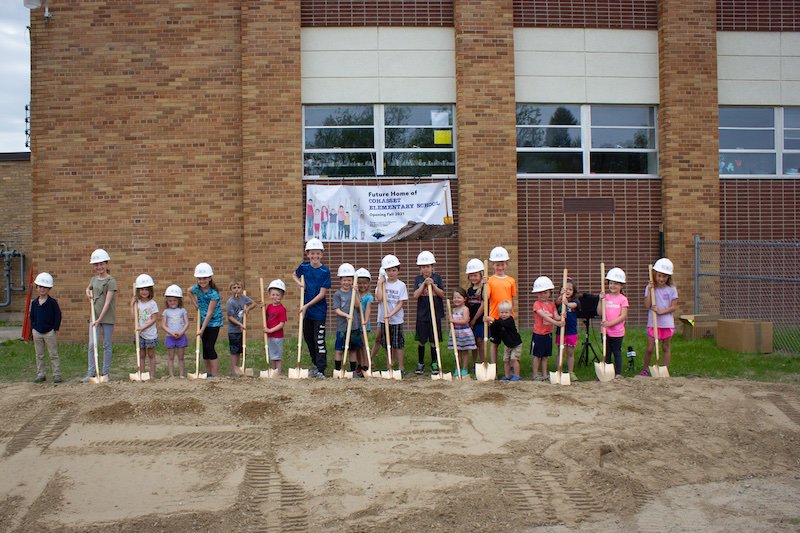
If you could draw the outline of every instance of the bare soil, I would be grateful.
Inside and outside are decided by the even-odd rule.
[[[357,380],[219,379],[211,381],[159,380],[149,383],[36,385],[25,383],[0,385],[0,529],[7,531],[384,531],[606,531],[633,530],[798,531],[800,522],[800,391],[797,386],[678,378],[663,380],[636,378],[605,383],[581,382],[568,386],[533,383],[434,382],[414,377],[398,382],[377,379]]]

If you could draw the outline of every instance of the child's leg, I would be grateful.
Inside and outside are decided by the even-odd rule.
[[[612,349],[614,360],[615,373],[620,376],[622,372],[622,358],[621,349],[623,337],[619,337],[615,338],[612,338]]]
[[[397,362],[399,370],[404,371],[404,348],[392,348],[393,357],[393,361]]]
[[[417,346],[418,356],[418,361],[416,373],[421,374],[424,367],[425,359],[424,354],[425,356],[425,343],[419,342]],[[419,329],[417,331],[417,335],[421,335]]]
[[[337,350],[339,349],[335,350],[335,367],[336,371],[341,369],[341,365],[343,354],[343,350]]]
[[[495,343],[490,343],[490,363],[492,364],[496,364],[498,347]]]
[[[534,378],[538,377],[540,375],[541,359],[540,357],[534,356],[533,359],[533,374]]]
[[[547,378],[548,376],[548,357],[542,357],[541,360],[541,372],[543,377]]]
[[[57,348],[56,332],[53,330],[44,335],[45,343],[50,357],[52,368],[54,378],[61,378],[60,364],[60,360]]]
[[[662,354],[662,361],[661,366],[669,366],[671,359],[671,348],[670,350],[671,342],[671,337],[666,338],[660,341],[660,346],[662,349],[661,356]]]
[[[185,348],[181,347],[177,349],[177,354],[179,369],[179,376],[184,379],[185,376],[185,365],[184,354]]]
[[[648,334],[647,339],[647,345],[644,360],[644,369],[646,370],[650,366],[653,352],[654,350],[654,338]]]
[[[175,348],[168,348],[167,351],[168,360],[167,361],[168,373],[169,377],[174,377],[174,362]]]
[[[139,372],[143,373],[147,371],[146,370],[147,348],[142,347],[142,339],[143,338],[139,337],[140,346],[139,353],[139,357],[138,366]]]
[[[46,374],[46,369],[44,361],[45,340],[44,335],[34,330],[33,333],[33,337],[35,350],[37,373],[37,378],[43,378]]]
[[[575,346],[565,346],[565,350],[567,354],[567,364],[568,371],[571,375],[574,370],[574,358]]]
[[[231,374],[234,375],[239,375],[239,366],[240,354],[230,354],[231,368]]]
[[[520,376],[520,363],[519,359],[515,358],[512,357],[511,361],[512,373],[515,376]]]
[[[155,347],[151,347],[146,349],[149,360],[150,374],[151,379],[155,379],[156,366],[155,359]]]
[[[484,343],[482,337],[476,337],[476,344],[477,348],[475,358],[475,363],[477,364],[479,360],[483,363],[485,356],[485,348]]]

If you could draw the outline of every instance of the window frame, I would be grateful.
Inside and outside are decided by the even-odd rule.
[[[456,116],[456,107],[454,103],[398,103],[372,104],[366,103],[302,104],[302,163],[303,168],[302,179],[313,180],[340,178],[351,180],[366,179],[391,179],[440,177],[446,179],[455,179],[457,175]],[[306,130],[311,129],[318,129],[320,126],[306,124],[306,109],[321,106],[373,106],[373,125],[336,126],[342,128],[373,128],[373,148],[306,148]],[[369,175],[306,174],[306,160],[308,154],[365,154],[374,154],[374,173]],[[432,154],[439,153],[452,154],[453,173],[411,174],[386,174],[387,154],[416,154]],[[451,146],[446,148],[386,147],[386,129],[413,128],[447,129],[451,130]],[[452,122],[445,127],[420,124],[398,125],[386,125],[385,120],[385,109],[394,106],[424,106],[448,108]]]
[[[773,131],[773,149],[741,148],[718,148],[718,161],[722,163],[723,154],[769,154],[774,158],[775,168],[775,174],[749,174],[719,173],[720,179],[795,179],[800,178],[800,172],[791,174],[784,167],[784,156],[789,155],[800,157],[800,149],[785,149],[785,142],[787,131],[800,132],[800,127],[786,127],[785,122],[785,112],[787,108],[799,108],[797,106],[739,105],[720,105],[720,109],[751,109],[756,108],[773,110],[773,128],[754,126],[743,127],[725,126],[718,122],[718,139],[722,130]]]
[[[523,179],[554,178],[572,179],[577,178],[589,179],[594,178],[613,179],[617,178],[632,179],[659,179],[658,170],[658,107],[653,104],[580,104],[562,102],[558,103],[538,102],[517,102],[516,105],[552,106],[579,107],[580,111],[579,124],[566,126],[555,125],[551,127],[559,127],[580,128],[581,147],[526,147],[516,146],[517,157],[522,153],[581,153],[582,173],[535,173],[517,172],[517,178]],[[595,173],[591,172],[592,153],[640,153],[651,154],[654,159],[655,172],[639,174],[635,173]],[[592,128],[631,130],[629,129],[642,129],[653,130],[653,148],[616,148],[592,147]],[[620,125],[593,125],[591,113],[592,107],[634,107],[652,110],[653,125],[640,127]],[[545,127],[549,125],[516,124],[516,132],[521,128],[532,127]]]

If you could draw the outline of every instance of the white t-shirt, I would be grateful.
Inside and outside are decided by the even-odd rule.
[[[394,282],[387,282],[383,285],[386,287],[388,310],[390,314],[396,308],[400,301],[408,301],[408,294],[406,284],[398,279]],[[391,325],[402,324],[404,320],[404,308],[390,317],[389,322]],[[378,322],[384,322],[383,307],[383,302],[377,302],[378,310]]]
[[[184,326],[188,323],[188,318],[186,308],[168,308],[164,310],[163,314],[166,320],[166,329],[171,333],[176,333],[182,330]]]
[[[138,323],[140,326],[149,320],[150,320],[153,315],[159,312],[158,306],[155,301],[151,299],[151,300],[144,302],[137,300],[137,305]],[[158,338],[157,327],[155,323],[140,332],[140,336],[144,339],[151,340]]]

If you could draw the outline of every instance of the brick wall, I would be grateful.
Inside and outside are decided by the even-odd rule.
[[[472,257],[487,259],[491,247],[502,245],[507,248],[512,258],[509,274],[516,275],[518,246],[515,222],[517,218],[514,51],[513,42],[513,8],[511,0],[467,0],[457,2],[455,6],[457,119],[457,166],[460,202],[464,210],[460,219],[459,238],[462,266]]]
[[[555,27],[656,30],[657,26],[657,0],[632,1],[628,0],[514,0],[514,23],[516,27]]]
[[[31,215],[30,203],[31,199],[31,165],[28,152],[20,154],[3,154],[0,158],[0,189],[3,193],[3,216],[0,216],[0,243],[5,243],[8,250],[16,250],[26,256],[25,273],[20,273],[20,258],[14,258],[11,273],[13,287],[18,287],[22,284],[26,285],[32,256]],[[27,291],[11,291],[11,305],[0,308],[0,312],[20,313],[24,310]],[[0,271],[0,302],[5,301],[5,293],[7,286],[4,273]]]
[[[517,280],[520,294],[520,318],[525,329],[533,328],[531,288],[536,277],[546,275],[560,288],[563,269],[567,268],[577,285],[578,293],[599,293],[601,288],[600,265],[604,261],[606,271],[613,267],[620,267],[626,272],[627,282],[625,290],[630,302],[628,323],[642,325],[646,319],[640,296],[648,278],[647,266],[659,257],[659,227],[661,220],[661,182],[653,179],[518,179],[519,230],[520,254]],[[693,271],[678,271],[674,279],[683,301],[685,289],[691,286]],[[570,209],[569,203],[585,199],[580,209]],[[610,201],[614,205],[611,211],[598,207]]]
[[[31,18],[33,209],[33,254],[38,268],[50,270],[59,282],[56,294],[65,316],[62,339],[84,340],[88,308],[83,291],[93,272],[88,263],[92,250],[101,246],[111,254],[110,270],[119,282],[121,305],[117,312],[116,340],[130,340],[131,320],[126,308],[136,274],[148,272],[155,278],[159,305],[163,306],[163,291],[168,284],[191,285],[194,264],[207,260],[215,268],[215,282],[224,287],[231,277],[243,275],[242,232],[240,19],[239,0],[208,2],[193,0],[177,4],[152,0],[144,2],[49,2],[56,15],[46,27],[39,16]]]
[[[797,241],[800,234],[800,179],[721,179],[720,204],[721,215],[720,239],[725,240]]]
[[[300,11],[298,2],[291,0],[270,1],[248,0],[242,3],[242,122],[241,127],[242,145],[245,284],[251,296],[258,297],[258,277],[265,277],[265,286],[272,279],[280,277],[286,282],[292,281],[290,274],[303,257],[303,225],[302,152],[300,70]],[[289,299],[286,305],[289,310],[296,308],[295,299]]]
[[[678,272],[693,272],[694,262],[693,240],[695,233],[708,240],[717,240],[719,236],[719,212],[717,62],[714,0],[672,0],[659,2],[659,88],[660,98],[658,132],[659,146],[659,172],[662,177],[662,202],[666,255],[673,261]],[[688,312],[693,298],[693,287],[687,286],[681,299],[681,312]]]
[[[453,27],[453,0],[303,0],[300,2],[302,11],[302,26],[307,27],[331,27],[394,26],[398,27],[409,26],[423,27],[428,26]]]
[[[800,3],[796,0],[717,0],[717,30],[722,31],[776,31],[793,32],[800,31]]]

